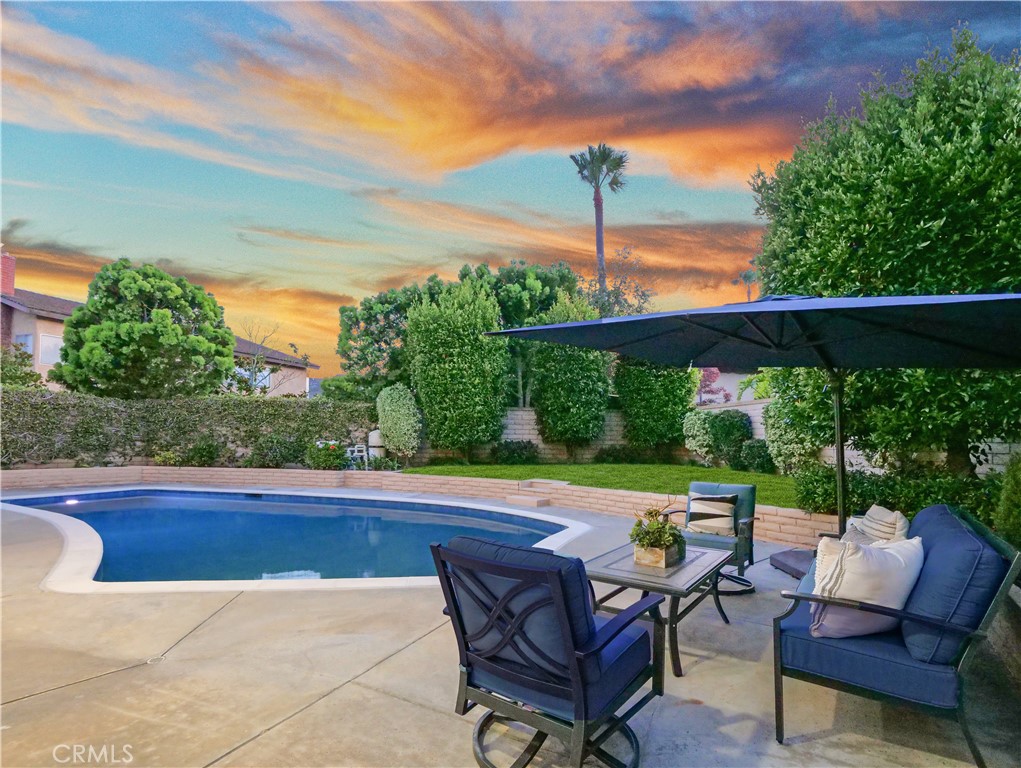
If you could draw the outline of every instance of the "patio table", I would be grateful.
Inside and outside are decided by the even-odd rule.
[[[674,677],[684,676],[679,655],[677,632],[678,624],[708,596],[712,596],[718,612],[725,623],[730,624],[719,599],[718,584],[720,571],[733,556],[730,551],[687,545],[685,558],[670,568],[662,569],[637,565],[633,560],[634,545],[626,544],[584,562],[589,581],[613,585],[618,587],[599,599],[593,594],[595,608],[614,613],[619,611],[605,603],[627,589],[641,590],[643,594],[655,593],[669,597],[669,610],[665,620],[657,607],[652,613],[652,619],[660,630],[665,625],[667,630],[664,642],[668,644]],[[697,596],[680,610],[680,600]]]

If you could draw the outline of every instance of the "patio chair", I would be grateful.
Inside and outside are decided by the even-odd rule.
[[[752,582],[744,576],[745,568],[754,564],[753,534],[756,499],[756,485],[708,483],[695,481],[689,485],[684,521],[684,538],[690,543],[704,547],[729,550],[734,553],[731,565],[736,566],[736,573],[726,571],[720,572],[720,579],[737,584],[738,588],[725,589],[719,588],[719,595],[739,595],[753,593],[755,588]],[[736,496],[732,517],[719,532],[694,531],[690,527],[692,523],[704,523],[717,516],[692,511],[692,498],[708,496]]]
[[[513,767],[527,766],[550,734],[570,749],[570,765],[579,768],[588,755],[616,768],[625,764],[602,748],[610,736],[619,732],[631,746],[630,768],[639,765],[639,743],[627,721],[655,697],[663,694],[663,637],[652,643],[647,628],[633,624],[644,613],[657,610],[662,596],[647,596],[612,618],[594,615],[583,561],[541,549],[509,545],[471,537],[456,537],[446,546],[430,546],[458,645],[460,677],[455,712],[463,715],[480,703],[489,709],[478,721],[473,736],[473,753],[479,766],[493,768],[485,753],[484,738],[494,723],[518,722],[536,731]],[[615,714],[651,681],[651,689],[621,715]]]
[[[885,702],[897,703],[943,718],[959,720],[974,761],[981,768],[986,765],[965,718],[965,669],[975,657],[975,647],[985,638],[997,610],[1021,572],[1021,554],[968,514],[939,504],[920,511],[911,522],[907,537],[920,536],[924,553],[923,567],[902,611],[862,602],[812,594],[815,580],[815,564],[794,592],[780,593],[793,601],[787,611],[774,619],[775,722],[777,742],[784,743],[784,676]],[[816,637],[811,634],[810,604],[815,603],[898,618],[901,625],[889,631],[844,638]]]

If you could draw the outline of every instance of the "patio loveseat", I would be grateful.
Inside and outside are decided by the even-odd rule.
[[[902,610],[813,594],[815,565],[800,583],[797,591],[781,593],[793,601],[786,612],[774,620],[775,713],[777,742],[784,741],[783,677],[790,677],[882,701],[901,703],[940,717],[958,719],[976,765],[985,765],[965,716],[964,672],[975,655],[976,645],[984,639],[997,609],[1021,572],[1021,554],[968,514],[939,504],[920,511],[911,522],[907,537],[920,537],[925,555],[921,572]],[[894,630],[860,636],[836,638],[812,636],[810,604],[823,604],[897,618],[901,623]]]

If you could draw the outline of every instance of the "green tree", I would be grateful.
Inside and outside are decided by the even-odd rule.
[[[444,289],[435,301],[425,298],[408,312],[407,337],[412,381],[422,407],[429,443],[435,447],[459,450],[468,457],[473,447],[499,438],[502,432],[502,419],[505,412],[504,383],[508,365],[507,340],[501,337],[487,337],[483,334],[499,329],[499,307],[491,290],[482,281],[471,279]]]
[[[623,176],[628,160],[628,154],[601,143],[597,146],[588,145],[587,150],[570,156],[575,165],[580,178],[592,187],[595,213],[597,274],[599,290],[605,294],[607,290],[607,284],[603,234],[603,203],[602,188],[604,183],[611,192],[616,193],[622,190],[626,183]]]
[[[841,116],[831,102],[825,117],[809,126],[789,162],[780,162],[771,176],[758,171],[751,182],[761,215],[769,219],[761,256],[756,260],[764,293],[832,296],[1009,292],[1021,290],[1021,93],[1016,52],[1009,61],[999,61],[979,49],[973,34],[966,28],[955,33],[952,56],[933,51],[892,86],[879,79],[861,93],[861,108]],[[947,450],[947,467],[964,474],[973,471],[971,454],[984,439],[1017,435],[1021,427],[1021,393],[1016,372],[953,370],[858,371],[849,378],[846,395],[847,433],[853,446],[897,464],[908,461],[915,451]],[[827,380],[821,371],[776,371],[773,383],[782,420],[811,430],[829,421],[829,397],[822,395]]]
[[[610,356],[603,352],[558,344],[536,343],[532,356],[533,374],[535,387],[534,404],[540,434],[546,442],[564,443],[571,454],[579,446],[597,438],[602,434],[609,395],[609,380],[607,372]],[[556,304],[547,312],[534,318],[533,324],[539,325],[597,319],[599,314],[581,296],[571,297],[560,291]]]
[[[155,398],[208,394],[217,390],[234,367],[234,335],[224,322],[223,312],[214,297],[181,277],[173,277],[153,265],[133,266],[126,258],[102,267],[90,285],[87,303],[77,308],[65,322],[61,359],[50,373],[50,378],[73,391],[126,399]]]
[[[405,385],[399,383],[381,390],[376,402],[380,431],[384,446],[390,452],[404,458],[412,456],[419,448],[421,433],[421,416],[413,394]]]
[[[11,344],[13,345],[0,347],[0,386],[7,388],[43,388],[42,378],[34,369],[33,357],[21,344]]]
[[[677,445],[684,441],[683,424],[685,416],[694,408],[693,400],[700,381],[700,369],[658,365],[637,359],[622,356],[618,359],[614,371],[614,382],[624,418],[625,436],[629,444],[644,448]]]
[[[580,287],[580,292],[597,311],[600,317],[616,317],[642,314],[651,311],[652,300],[656,293],[654,289],[655,277],[639,255],[635,255],[630,245],[616,250],[609,264],[608,272],[612,277],[607,286],[601,288],[598,279],[590,280]]]

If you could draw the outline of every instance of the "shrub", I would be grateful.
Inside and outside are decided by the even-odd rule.
[[[225,460],[228,450],[226,442],[210,434],[204,434],[199,436],[197,440],[188,446],[181,458],[181,466],[200,467],[210,467],[221,463]]]
[[[1000,492],[1001,476],[993,474],[983,478],[959,475],[940,470],[905,473],[889,472],[882,474],[852,470],[847,472],[847,497],[844,504],[849,515],[864,513],[873,503],[900,511],[910,518],[923,508],[936,504],[946,504],[967,510],[987,525],[992,522]],[[799,507],[809,512],[832,514],[836,513],[836,470],[832,467],[817,464],[800,470],[795,476],[795,492]]]
[[[243,462],[243,466],[253,468],[280,468],[287,464],[301,463],[305,453],[305,446],[300,441],[288,436],[276,433],[269,433],[259,437],[252,448],[251,452]]]
[[[533,464],[538,463],[538,447],[534,442],[525,440],[513,441],[504,440],[497,443],[492,447],[490,454],[493,461],[498,464],[514,465]]]
[[[1002,488],[998,503],[992,515],[992,521],[998,534],[1016,547],[1021,548],[1021,454],[1015,454],[1008,463],[1002,477]]]
[[[379,428],[385,448],[390,452],[399,456],[408,457],[414,455],[420,444],[422,423],[420,413],[413,394],[404,384],[399,383],[382,390],[376,400],[376,405],[379,421]]]
[[[483,335],[499,328],[499,308],[492,293],[482,282],[471,280],[444,289],[436,302],[426,300],[412,307],[408,314],[407,336],[411,357],[412,380],[421,402],[429,441],[435,447],[458,450],[467,455],[472,447],[498,439],[502,432],[502,419],[506,409],[504,401],[504,380],[509,361],[506,338]]]
[[[34,369],[34,359],[32,354],[19,344],[13,344],[9,346],[0,346],[0,385],[6,388],[43,388],[42,378]]]
[[[158,451],[153,458],[153,463],[158,466],[182,466],[182,458],[173,450]]]
[[[666,445],[653,448],[640,448],[629,446],[607,446],[598,450],[593,458],[593,463],[618,464],[664,464],[677,463],[673,455],[672,446]]]
[[[708,459],[712,453],[712,435],[709,425],[712,413],[708,411],[692,410],[686,415],[683,422],[683,432],[685,447],[691,452]]]
[[[794,474],[798,469],[816,462],[820,448],[805,431],[796,427],[785,411],[774,403],[770,403],[763,410],[763,422],[766,434],[766,443],[771,457],[778,471],[782,474]]]
[[[305,463],[309,468],[319,470],[344,470],[349,468],[350,463],[343,445],[334,440],[319,440],[309,445],[306,450],[305,457]]]
[[[730,465],[733,469],[757,472],[765,474],[775,474],[776,468],[765,441],[760,439],[748,439],[742,444],[739,461]]]
[[[639,447],[680,444],[684,438],[683,425],[685,417],[693,408],[693,399],[699,380],[699,370],[657,365],[632,358],[621,357],[615,366],[614,381],[625,423],[625,436],[630,444]]]
[[[534,394],[532,399],[540,434],[547,443],[564,443],[572,455],[575,448],[599,437],[603,431],[609,393],[609,380],[607,372],[610,357],[603,352],[564,345],[539,343],[535,345],[532,356]],[[535,324],[551,324],[594,319],[599,316],[581,295],[572,298],[561,291],[555,305],[547,312],[535,318]]]
[[[0,400],[0,420],[4,426],[0,461],[5,467],[28,462],[45,463],[60,459],[72,459],[82,466],[117,465],[137,457],[154,457],[158,452],[172,451],[183,458],[193,442],[193,435],[208,434],[229,447],[224,460],[232,463],[239,454],[248,453],[265,434],[285,435],[298,442],[302,452],[310,442],[327,437],[340,437],[345,444],[364,443],[375,412],[372,404],[338,403],[321,398],[248,397],[228,395],[160,400],[124,400],[48,390],[3,390]]]
[[[689,413],[685,418],[683,427],[686,448],[701,456],[710,464],[726,464],[732,466],[740,464],[743,445],[745,441],[751,439],[751,421],[749,415],[739,410],[707,411],[696,410]]]

